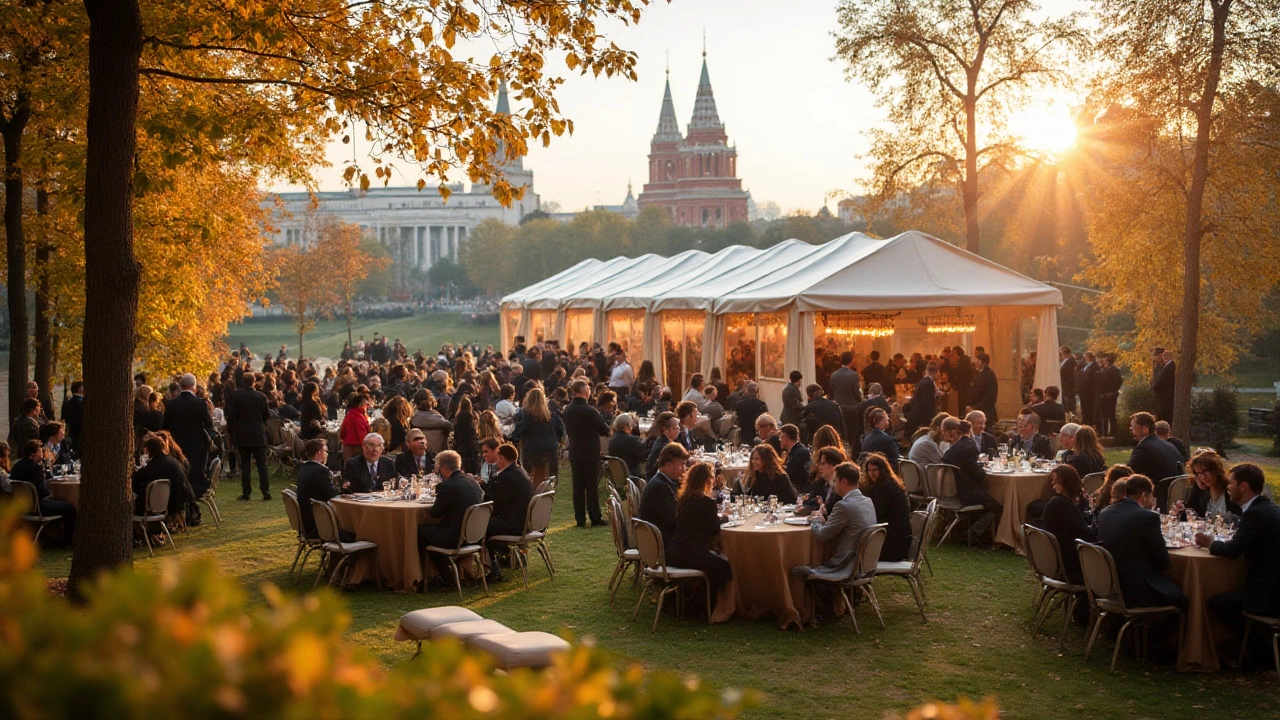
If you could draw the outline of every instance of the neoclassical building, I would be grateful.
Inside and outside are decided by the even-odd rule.
[[[500,164],[511,186],[526,188],[523,198],[506,208],[494,198],[489,185],[473,184],[468,191],[463,182],[448,185],[451,194],[446,204],[437,187],[429,184],[420,192],[415,186],[376,187],[316,193],[314,208],[310,192],[271,193],[264,202],[272,211],[273,241],[278,244],[307,245],[315,239],[312,227],[319,216],[332,215],[376,237],[391,250],[396,262],[427,270],[443,257],[458,261],[459,252],[470,231],[484,220],[495,219],[515,226],[528,213],[539,209],[539,197],[533,189],[533,171],[525,169],[521,157]],[[499,91],[497,111],[510,112],[507,91],[504,84]]]
[[[723,227],[729,224],[748,221],[749,192],[743,190],[736,171],[737,152],[735,146],[729,144],[725,128],[718,115],[704,52],[700,78],[691,119],[686,134],[682,135],[674,109],[669,80],[666,85],[657,129],[652,139],[649,157],[649,179],[638,199],[639,209],[655,206],[667,209],[676,225],[698,227]]]

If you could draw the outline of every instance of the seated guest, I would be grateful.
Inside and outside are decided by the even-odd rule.
[[[969,422],[971,427],[970,435],[978,446],[981,453],[993,458],[998,452],[998,442],[993,434],[986,432],[987,416],[980,410],[972,410],[965,416],[965,420]]]
[[[749,444],[754,444],[762,439],[750,437],[757,428],[757,418],[768,413],[768,409],[766,403],[758,397],[759,385],[753,381],[747,381],[744,387],[744,397],[737,402],[736,410],[739,426],[742,432],[742,442]]]
[[[943,451],[939,444],[942,440],[940,422],[936,428],[931,427],[928,432],[921,434],[912,444],[907,457],[922,467],[942,462]]]
[[[498,535],[521,536],[524,532],[525,521],[530,502],[534,494],[534,488],[530,476],[516,464],[518,455],[514,444],[504,443],[496,447],[496,473],[483,484],[483,500],[494,502],[493,511],[486,532],[486,538]],[[499,562],[493,562],[487,582],[502,582]],[[490,546],[491,554],[498,549]]]
[[[297,496],[303,533],[309,538],[318,538],[311,500],[326,502],[339,495],[339,490],[333,485],[332,474],[327,466],[328,444],[324,438],[313,438],[304,443],[302,453],[305,462],[299,467],[297,477]],[[341,542],[355,542],[355,535],[349,531],[338,529]]]
[[[1243,629],[1245,612],[1265,617],[1280,617],[1280,507],[1262,494],[1265,486],[1265,478],[1262,468],[1250,462],[1234,465],[1229,475],[1227,487],[1232,501],[1242,509],[1238,526],[1231,540],[1214,542],[1211,536],[1202,533],[1195,536],[1197,547],[1208,548],[1211,555],[1235,559],[1244,557],[1248,570],[1243,588],[1215,595],[1209,601],[1210,608],[1223,623],[1238,633]],[[1262,658],[1268,654],[1260,647]]]
[[[636,426],[635,416],[629,413],[622,413],[615,418],[612,426],[613,431],[608,444],[608,455],[619,458],[626,463],[629,475],[640,477],[643,464],[647,456],[643,440],[633,433]]]
[[[405,450],[395,457],[393,465],[395,473],[398,477],[424,476],[430,474],[434,466],[434,456],[430,451],[425,433],[417,428],[412,428],[406,433]]]
[[[747,469],[739,481],[743,484],[742,493],[763,498],[775,495],[781,504],[796,503],[797,496],[777,454],[770,445],[762,444],[755,447],[751,453]]]
[[[690,386],[683,397],[681,398],[681,402],[692,402],[699,411],[703,408],[707,401],[703,393],[704,388],[706,384],[704,376],[700,373],[695,373],[690,380]]]
[[[719,391],[715,385],[708,384],[704,390],[704,397],[706,401],[702,407],[702,413],[708,416],[713,424],[719,420],[724,415],[725,409],[723,405],[717,401]]]
[[[1030,457],[1044,459],[1048,459],[1054,456],[1049,438],[1040,433],[1041,418],[1034,413],[1028,411],[1019,415],[1017,421],[1017,437],[1010,439],[1015,451],[1024,453]]]
[[[766,444],[773,448],[775,452],[780,456],[783,452],[780,439],[777,421],[771,414],[766,413],[757,417],[755,424],[755,431],[758,439],[757,444]]]
[[[714,467],[704,462],[697,464],[687,472],[676,502],[676,521],[674,538],[670,542],[666,557],[669,564],[681,568],[701,570],[707,574],[713,603],[717,602],[720,594],[732,577],[732,571],[728,558],[711,550],[711,545],[720,531],[720,519],[717,505],[710,495],[715,476]]]
[[[1171,425],[1166,421],[1162,420],[1155,423],[1155,433],[1157,437],[1172,445],[1179,451],[1184,463],[1190,460],[1191,456],[1187,445],[1181,440],[1171,436]]]
[[[508,435],[514,426],[514,419],[518,409],[514,402],[516,390],[513,384],[503,384],[499,391],[500,399],[494,406],[494,412],[504,433]]]
[[[880,554],[880,560],[891,562],[907,560],[913,538],[910,520],[910,506],[904,483],[892,470],[884,456],[877,453],[869,455],[865,460],[860,486],[862,493],[870,498],[875,508],[876,523],[888,523],[885,541]]]
[[[810,450],[800,442],[800,430],[794,425],[787,424],[782,427],[779,434],[780,440],[785,456],[785,472],[791,484],[799,495],[809,491],[812,456]]]
[[[427,509],[428,523],[418,526],[418,546],[424,549],[429,546],[448,549],[455,548],[461,535],[463,515],[469,507],[483,502],[483,492],[475,480],[461,471],[461,458],[455,451],[443,451],[436,456],[436,471],[443,479],[436,487],[436,498],[434,504]],[[447,559],[442,555],[431,553],[427,555],[432,559],[438,574],[429,587],[452,587],[453,583],[445,578],[451,578],[451,570]]]
[[[1082,490],[1081,478],[1073,466],[1063,464],[1055,467],[1049,474],[1054,494],[1045,506],[1038,527],[1055,536],[1058,541],[1067,578],[1074,584],[1083,584],[1083,579],[1075,541],[1081,539],[1092,543],[1095,539],[1094,529],[1087,523],[1078,503]]]
[[[1239,516],[1242,508],[1232,500],[1228,491],[1228,478],[1223,459],[1214,450],[1205,450],[1196,455],[1191,461],[1190,465],[1194,483],[1185,502],[1185,507],[1192,510],[1200,517],[1207,518],[1210,514],[1223,515],[1230,513]],[[1176,507],[1180,499],[1172,499]]]
[[[817,482],[811,484],[809,492],[803,500],[803,506],[807,508],[812,512],[824,508],[830,508],[842,498],[835,490],[835,468],[848,460],[842,451],[835,447],[825,447],[818,451],[816,464],[817,476]]]
[[[1103,472],[1106,468],[1105,457],[1095,431],[1092,427],[1079,425],[1075,423],[1068,423],[1060,429],[1060,439],[1063,449],[1061,462],[1072,466],[1081,478],[1094,473]]]
[[[67,465],[71,463],[70,450],[70,443],[65,442],[66,433],[64,423],[56,421],[51,421],[42,425],[39,430],[39,439],[44,447],[43,456],[49,466]]]
[[[677,505],[676,500],[689,456],[688,450],[677,443],[668,443],[662,450],[654,461],[655,473],[646,485],[641,494],[639,509],[639,518],[656,526],[662,534],[664,544],[669,545],[675,536],[677,521]]]
[[[680,432],[676,440],[688,450],[693,451],[697,449],[698,445],[694,437],[694,433],[698,418],[699,408],[696,404],[690,401],[683,401],[677,405],[675,413],[680,425]]]
[[[681,427],[679,421],[673,413],[663,412],[657,416],[650,431],[654,437],[652,446],[648,455],[645,466],[647,474],[652,477],[659,472],[660,464],[659,456],[663,449],[669,444],[673,442],[678,445],[677,439],[681,431]]]
[[[862,451],[862,439],[865,434],[865,429],[871,426],[867,423],[867,414],[873,408],[880,408],[885,412],[887,417],[892,408],[883,394],[882,385],[878,382],[871,382],[867,388],[867,396],[853,408],[849,418],[853,427],[846,427],[846,432],[850,440],[850,454],[857,457]]]
[[[1133,449],[1127,463],[1135,474],[1147,476],[1155,484],[1157,508],[1162,510],[1167,507],[1167,495],[1168,483],[1163,481],[1182,474],[1185,470],[1181,453],[1173,446],[1155,435],[1156,418],[1149,413],[1139,412],[1130,416],[1130,429],[1137,443]]]
[[[343,492],[366,493],[381,491],[383,482],[393,481],[397,475],[393,461],[383,455],[385,441],[379,433],[370,432],[363,438],[360,454],[346,461],[341,471]]]
[[[822,386],[815,383],[806,387],[807,402],[801,412],[801,422],[807,432],[807,436],[811,436],[819,430],[822,426],[829,425],[835,428],[838,433],[842,432],[843,426],[843,413],[839,405],[826,397]]]
[[[1107,469],[1102,487],[1095,494],[1095,525],[1097,521],[1097,513],[1103,508],[1125,497],[1123,485],[1124,479],[1133,474],[1132,470],[1127,465],[1117,464]],[[1121,486],[1119,491],[1114,489],[1117,484]]]
[[[611,390],[607,390],[600,393],[596,401],[596,406],[597,410],[606,423],[611,423],[617,414],[618,410],[617,399],[617,394]]]
[[[185,518],[187,506],[194,498],[187,474],[180,460],[168,452],[168,444],[165,438],[155,433],[150,433],[143,438],[143,454],[147,459],[145,463],[134,471],[131,483],[132,490],[135,495],[134,512],[138,515],[145,514],[145,508],[146,485],[157,479],[169,479],[170,489],[167,513]]]
[[[979,451],[970,434],[971,428],[967,422],[948,417],[942,424],[944,439],[952,443],[942,458],[944,463],[956,466],[955,482],[958,499],[966,505],[982,505],[987,511],[970,526],[968,540],[972,543],[981,543],[987,530],[993,528],[1003,507],[986,489],[986,473],[978,459]]]
[[[869,412],[866,423],[871,429],[862,439],[862,453],[880,453],[889,461],[891,468],[897,471],[900,457],[899,447],[896,439],[886,432],[889,427],[889,416],[886,411],[878,407],[874,407]]]
[[[73,539],[76,520],[76,508],[72,504],[52,498],[45,481],[45,473],[41,460],[44,448],[38,439],[26,440],[22,447],[23,456],[14,463],[9,473],[9,483],[20,481],[31,483],[35,488],[41,512],[45,516],[63,515],[65,539],[69,545]]]
[[[1187,598],[1173,581],[1163,574],[1171,565],[1159,517],[1155,512],[1154,486],[1149,478],[1135,473],[1125,479],[1126,497],[1102,510],[1099,516],[1098,542],[1110,552],[1115,561],[1122,594],[1127,605],[1133,607],[1186,606]]]
[[[437,409],[437,399],[428,389],[421,389],[414,395],[415,411],[410,418],[409,426],[425,431],[430,430],[441,430],[447,435],[452,429],[452,425]],[[498,412],[499,422],[504,422],[502,413]],[[504,430],[508,429],[504,424]]]
[[[857,466],[852,463],[843,463],[835,469],[836,489],[842,499],[828,510],[820,510],[812,515],[811,531],[815,540],[825,543],[835,541],[836,547],[830,559],[819,566],[797,566],[792,569],[792,574],[801,577],[817,576],[831,580],[845,580],[852,575],[858,543],[863,531],[876,523],[875,508],[873,502],[862,494],[859,488],[860,475]]]

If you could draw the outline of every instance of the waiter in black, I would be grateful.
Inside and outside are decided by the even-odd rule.
[[[589,404],[590,385],[587,381],[578,379],[570,386],[572,400],[562,413],[569,444],[569,458],[573,481],[573,502],[577,527],[585,527],[588,514],[593,526],[604,525],[598,500],[598,478],[601,448],[601,438],[609,435],[609,427],[596,408]]]
[[[163,418],[163,428],[169,432],[190,463],[188,477],[195,499],[201,498],[207,491],[210,484],[206,474],[210,437],[213,432],[213,424],[208,402],[195,396],[196,377],[189,373],[181,376],[178,382],[180,394],[166,403]]]

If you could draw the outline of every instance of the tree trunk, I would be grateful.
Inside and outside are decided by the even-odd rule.
[[[51,246],[47,237],[41,237],[36,244],[36,270],[38,277],[36,284],[34,316],[35,359],[34,378],[39,387],[39,398],[47,417],[51,419],[55,417],[52,389],[53,355],[53,342],[50,330],[52,310],[47,269],[50,260]],[[36,188],[36,213],[38,217],[48,218],[50,200],[48,191],[43,188]]]
[[[30,116],[25,97],[20,97],[12,118],[3,122],[2,128],[5,157],[5,193],[4,220],[7,243],[7,276],[6,285],[10,332],[8,401],[8,418],[15,418],[19,415],[29,373],[29,335],[26,296],[26,253],[23,219],[24,179],[20,163],[21,159],[23,135]]]
[[[1213,11],[1213,37],[1210,61],[1207,69],[1203,93],[1197,109],[1197,126],[1190,188],[1188,192],[1184,245],[1183,289],[1180,342],[1175,379],[1175,405],[1172,431],[1175,437],[1190,439],[1191,405],[1198,348],[1198,329],[1200,313],[1201,245],[1205,230],[1203,222],[1203,204],[1209,170],[1209,159],[1214,107],[1221,74],[1226,42],[1225,28],[1232,0],[1211,0]]]
[[[965,99],[966,117],[965,160],[965,172],[963,180],[963,198],[966,232],[966,248],[970,253],[978,254],[980,237],[978,221],[978,209],[979,183],[977,161],[976,118],[976,100],[971,87],[969,97]]]
[[[129,471],[132,456],[131,375],[136,338],[139,268],[133,249],[132,203],[142,27],[138,0],[84,0],[90,23],[89,56],[89,92],[85,194],[86,309],[84,323],[82,363],[87,391],[84,412],[85,426],[94,428],[92,440],[82,451],[82,482],[79,520],[70,578],[70,590],[80,598],[85,584],[99,573],[129,563],[132,551],[129,492]]]
[[[345,309],[345,317],[348,334],[348,344],[354,352],[355,348],[352,336],[352,310],[350,305],[348,304]]]

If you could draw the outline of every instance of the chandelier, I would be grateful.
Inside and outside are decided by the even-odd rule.
[[[892,336],[895,332],[895,321],[899,313],[845,312],[843,313],[821,313],[826,333],[839,336],[846,336],[869,337],[874,338]]]
[[[933,334],[956,334],[971,333],[976,332],[975,315],[971,313],[962,313],[958,307],[954,312],[948,312],[925,316],[919,321],[925,326],[928,333]]]

